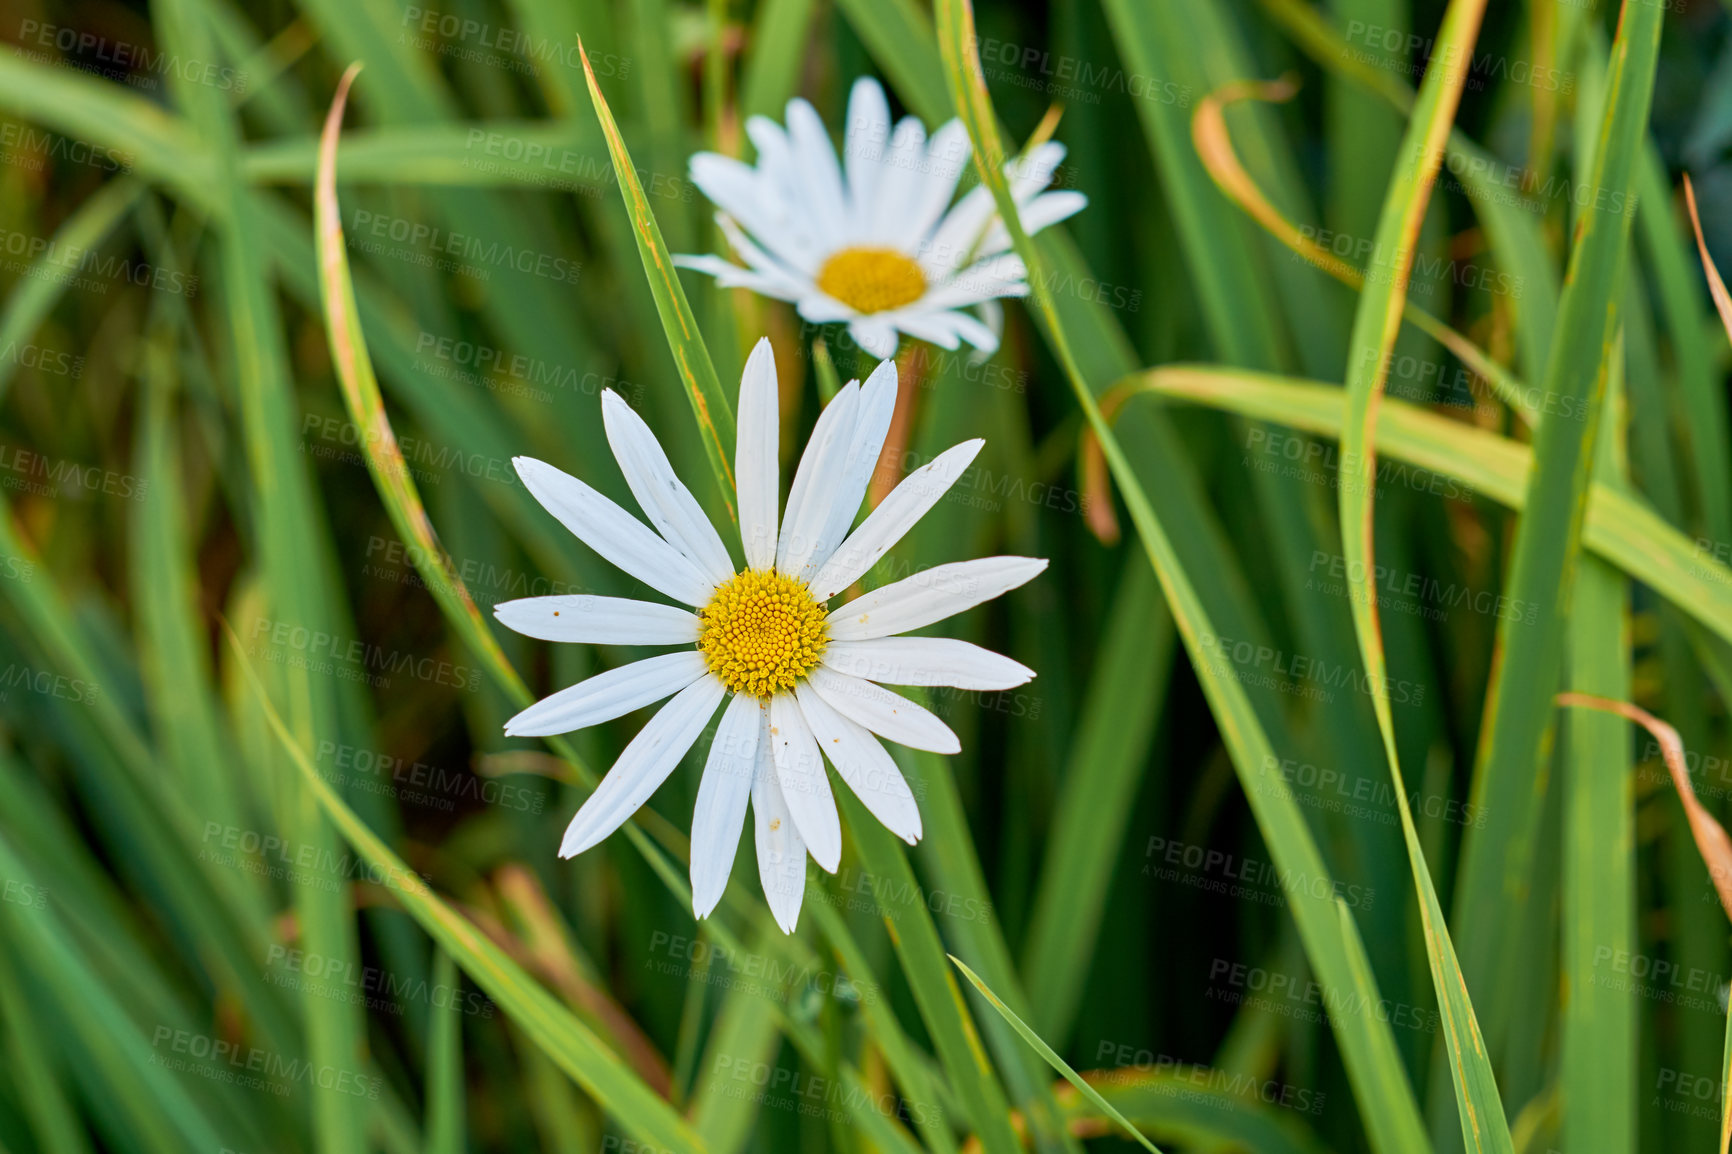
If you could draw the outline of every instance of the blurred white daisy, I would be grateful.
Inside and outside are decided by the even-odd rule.
[[[735,470],[745,570],[736,571],[727,549],[642,419],[610,390],[602,395],[605,432],[629,487],[653,529],[583,482],[539,460],[520,456],[514,463],[528,490],[575,535],[618,568],[690,609],[636,600],[584,595],[544,596],[500,603],[495,616],[515,632],[550,641],[687,647],[597,675],[541,700],[506,723],[506,735],[552,735],[599,724],[673,695],[627,746],[565,832],[559,854],[569,858],[601,842],[643,805],[695,743],[724,699],[731,697],[716,730],[698,791],[692,829],[691,868],[694,913],[707,917],[724,892],[750,796],[761,882],[779,925],[792,933],[802,901],[806,853],[834,873],[842,850],[838,813],[819,749],[877,820],[911,844],[922,836],[921,818],[911,790],[875,734],[917,749],[954,754],[959,739],[936,715],[877,683],[997,690],[1024,684],[1034,673],[1015,661],[960,640],[901,636],[1017,588],[1047,567],[1044,559],[997,557],[935,566],[827,611],[825,603],[859,579],[946,493],[982,447],[981,439],[958,444],[906,478],[850,533],[890,424],[897,392],[895,364],[886,360],[864,383],[850,381],[821,413],[794,476],[785,510],[779,519],[778,390],[769,342],[761,339],[747,361],[740,390]]]
[[[718,283],[793,302],[808,323],[845,322],[858,345],[880,358],[895,354],[900,332],[954,350],[961,339],[988,354],[998,346],[996,298],[1027,295],[1024,264],[1016,255],[987,188],[976,187],[950,206],[959,178],[972,157],[967,134],[959,119],[944,124],[928,140],[921,122],[908,116],[892,129],[886,97],[876,80],[861,78],[851,92],[842,164],[813,105],[798,97],[787,104],[787,128],[763,116],[750,117],[745,127],[759,154],[756,167],[713,153],[696,153],[689,166],[692,180],[718,208],[717,221],[746,268],[714,255],[676,256],[676,264],[713,275]],[[1066,149],[1049,141],[1005,167],[1025,230],[1032,234],[1083,209],[1087,198],[1075,191],[1044,192]],[[963,311],[977,305],[982,316]]]

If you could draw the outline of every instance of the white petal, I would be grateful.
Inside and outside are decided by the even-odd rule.
[[[1085,194],[1074,190],[1059,190],[1038,195],[1026,204],[1019,206],[1019,213],[1025,232],[1032,236],[1050,225],[1068,218],[1085,208],[1088,202]]]
[[[978,349],[983,348],[989,352],[997,348],[997,339],[993,331],[968,314],[958,311],[919,312],[917,305],[896,313],[895,322],[906,333],[947,349],[956,349],[960,337]],[[1026,292],[1026,286],[1021,286],[1022,292]]]
[[[865,236],[872,223],[872,208],[879,179],[883,172],[882,157],[888,144],[891,123],[888,104],[881,86],[872,77],[862,77],[856,80],[850,95],[844,143],[844,161],[848,185],[847,194],[855,235]]]
[[[1009,249],[1009,234],[997,216],[995,202],[985,185],[977,185],[956,202],[921,248],[920,262],[931,280],[937,280],[970,261]],[[1041,194],[1065,152],[1063,146],[1050,142],[1035,153],[1027,165],[1014,159],[1006,163],[1004,171],[1011,181],[1011,193],[1026,231],[1031,235],[1085,207],[1087,198],[1070,190]]]
[[[884,359],[894,356],[899,343],[896,328],[881,315],[854,320],[849,327],[850,335],[859,346],[871,355]]]
[[[738,402],[735,471],[742,541],[747,568],[766,569],[774,565],[777,549],[779,502],[779,396],[775,362],[768,338],[761,338],[748,357],[742,376]]]
[[[922,246],[919,261],[931,280],[940,279],[954,269],[961,267],[970,259],[993,219],[995,206],[990,190],[985,185],[977,185],[956,202],[930,237]]]
[[[1047,567],[1047,559],[1015,557],[992,557],[932,567],[870,592],[834,610],[827,619],[832,640],[851,641],[887,637],[925,626],[997,597],[1029,581]]]
[[[690,878],[692,887],[694,915],[700,919],[709,916],[723,895],[734,861],[747,802],[752,787],[764,709],[756,698],[737,693],[725,710],[713,740],[698,791],[691,828]]]
[[[855,642],[830,642],[821,663],[837,671],[868,680],[891,684],[925,686],[947,686],[968,690],[1003,690],[1024,684],[1035,676],[1033,671],[1004,656],[963,641],[948,638],[894,637]]]
[[[792,575],[805,569],[816,548],[831,507],[829,490],[839,475],[852,442],[860,391],[858,382],[848,382],[821,412],[796,470],[783,518],[777,548],[777,570]]]
[[[687,610],[657,603],[621,598],[586,595],[555,595],[512,600],[494,605],[493,613],[502,624],[520,634],[548,641],[599,644],[651,645],[696,644],[699,619]]]
[[[860,315],[848,306],[814,287],[802,295],[797,304],[797,309],[802,319],[813,324],[821,324],[842,321],[850,321]]]
[[[800,97],[789,101],[786,111],[788,137],[807,211],[820,236],[841,239],[846,236],[848,220],[840,170],[834,148],[820,116],[810,103]]]
[[[795,698],[786,692],[771,697],[769,734],[777,781],[794,823],[815,861],[828,872],[834,873],[839,863],[841,848],[841,833],[838,813],[816,741]]]
[[[824,754],[863,804],[886,828],[910,844],[917,843],[922,833],[921,817],[915,799],[900,770],[881,744],[864,728],[836,711],[805,683],[796,686],[797,703]]]
[[[1027,158],[1015,157],[1005,163],[1004,172],[1010,180],[1010,189],[1013,199],[1019,206],[1049,184],[1055,171],[1067,153],[1066,145],[1055,141],[1048,141],[1041,145]]]
[[[799,579],[810,580],[849,533],[876,467],[891,423],[898,395],[896,362],[887,359],[881,362],[862,386],[850,443],[839,473],[829,484],[815,489],[829,504],[829,512],[809,557],[800,571],[787,571]]]
[[[1012,252],[984,258],[957,274],[950,280],[934,285],[910,308],[929,309],[948,309],[975,304],[983,300],[1025,295],[1030,291],[1025,281],[1026,268],[1020,257]]]
[[[692,157],[689,168],[691,179],[716,207],[770,245],[785,234],[786,215],[775,196],[769,193],[771,185],[758,171],[733,158],[710,153],[698,153]]]
[[[645,725],[626,747],[590,798],[582,805],[565,832],[559,852],[561,857],[573,857],[603,840],[640,808],[663,782],[704,730],[726,690],[718,679],[706,676],[686,687]]]
[[[913,253],[932,231],[950,202],[962,173],[973,157],[967,132],[960,120],[953,119],[940,127],[931,137],[913,194],[910,198],[903,223],[907,242],[905,251]]]
[[[598,674],[553,694],[517,714],[506,723],[504,731],[507,736],[546,736],[570,732],[608,721],[683,690],[706,674],[705,658],[694,649],[655,656]]]
[[[837,712],[876,734],[910,748],[945,754],[958,753],[961,747],[958,737],[941,719],[915,702],[871,682],[820,665],[808,672],[806,683]]]
[[[907,214],[910,201],[918,194],[921,168],[924,164],[926,135],[923,125],[911,115],[899,122],[892,135],[889,149],[884,158],[871,218],[871,229],[867,240],[898,247],[910,236]]]
[[[768,717],[763,715],[752,792],[756,846],[761,884],[768,904],[780,927],[787,933],[794,933],[805,887],[807,850],[776,780],[770,746]]]
[[[733,249],[746,263],[752,272],[775,286],[775,295],[783,299],[796,300],[811,290],[811,275],[801,271],[784,257],[767,252],[743,232],[738,224],[725,213],[717,213],[715,219]]]
[[[957,314],[943,311],[920,313],[910,309],[898,313],[895,323],[900,330],[908,335],[925,341],[946,350],[955,350],[960,346],[956,325],[952,322]]]
[[[979,438],[952,447],[902,480],[837,549],[810,583],[813,596],[820,602],[830,599],[862,576],[936,504],[966,470],[985,442]]]
[[[802,176],[787,135],[779,124],[762,115],[748,118],[746,129],[758,152],[759,193],[776,223],[762,238],[795,267],[810,275],[817,267],[823,238],[808,210]]]
[[[518,456],[513,462],[526,487],[539,502],[581,540],[613,565],[667,596],[694,606],[706,604],[716,584],[706,579],[696,566],[668,543],[606,497],[583,482],[540,460]]]
[[[973,359],[973,363],[978,363],[983,360],[998,348],[999,336],[1003,331],[1004,323],[1004,311],[1001,303],[997,300],[982,301],[975,310],[979,317],[978,331],[983,335],[982,339],[977,339],[964,330],[963,335],[981,351],[982,355]]]
[[[713,583],[720,584],[734,574],[735,568],[720,537],[692,494],[677,477],[665,453],[647,424],[613,389],[603,389],[602,402],[605,433],[630,490],[653,527]]]
[[[694,255],[676,255],[671,258],[675,266],[691,269],[714,277],[718,286],[724,288],[746,288],[761,295],[791,301],[797,299],[803,290],[796,286],[790,287],[784,278],[764,274],[752,269],[741,268],[718,256],[706,254]]]

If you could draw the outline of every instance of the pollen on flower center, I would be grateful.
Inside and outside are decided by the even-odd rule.
[[[729,690],[764,698],[789,690],[817,664],[828,643],[825,609],[813,598],[805,583],[772,570],[745,570],[718,586],[710,602],[701,609],[697,646],[711,670]]]
[[[927,286],[925,275],[917,262],[895,249],[879,247],[849,247],[837,251],[826,260],[816,277],[817,287],[830,296],[863,314],[884,312],[917,302],[924,294]]]

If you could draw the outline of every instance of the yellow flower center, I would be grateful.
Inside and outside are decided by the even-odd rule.
[[[915,302],[923,296],[926,288],[926,278],[917,262],[895,249],[877,247],[850,247],[838,251],[827,259],[817,275],[816,284],[826,294],[863,314],[884,312]]]
[[[826,611],[813,597],[805,583],[772,570],[746,570],[718,586],[710,602],[699,611],[698,647],[710,669],[731,691],[766,698],[789,689],[817,664],[827,645]]]

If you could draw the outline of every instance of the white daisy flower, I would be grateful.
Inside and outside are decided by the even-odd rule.
[[[961,339],[987,354],[998,348],[996,298],[1027,295],[1026,271],[985,187],[976,187],[951,206],[951,199],[972,151],[962,122],[950,120],[927,139],[922,123],[909,116],[892,128],[885,93],[874,79],[862,78],[852,87],[842,165],[816,110],[802,98],[788,102],[786,129],[761,115],[748,120],[746,129],[759,154],[756,168],[714,153],[697,153],[690,162],[691,179],[719,209],[717,220],[745,268],[713,255],[675,256],[676,264],[713,275],[723,287],[742,287],[793,303],[808,323],[845,322],[858,345],[881,359],[895,354],[899,332],[954,350]],[[1087,198],[1075,191],[1044,192],[1066,149],[1049,141],[1006,169],[1024,228],[1030,235],[1085,208]],[[985,321],[963,309],[978,305]]]
[[[911,791],[878,737],[943,754],[960,750],[958,738],[936,715],[878,683],[1000,690],[1022,685],[1035,674],[1015,661],[960,640],[900,636],[1016,589],[1046,568],[1045,559],[999,557],[935,566],[827,611],[827,602],[859,579],[949,490],[983,445],[979,439],[958,444],[906,478],[850,533],[889,428],[897,394],[895,364],[886,360],[864,383],[850,381],[824,409],[798,465],[779,525],[778,390],[770,344],[761,339],[746,363],[740,390],[735,474],[745,569],[736,572],[727,549],[642,419],[613,391],[603,392],[604,429],[626,481],[653,529],[578,479],[534,458],[513,462],[528,490],[576,536],[623,571],[686,607],[590,595],[543,596],[504,602],[494,608],[499,621],[519,633],[548,641],[687,647],[596,675],[540,701],[505,723],[506,735],[552,735],[596,725],[673,695],[627,746],[565,832],[559,854],[569,858],[598,844],[627,820],[670,775],[729,695],[702,775],[692,827],[691,868],[694,914],[703,919],[717,906],[731,870],[749,796],[754,812],[760,879],[778,923],[792,933],[802,901],[807,852],[829,873],[838,867],[842,832],[823,757],[880,822],[912,845],[922,835],[922,822]]]

